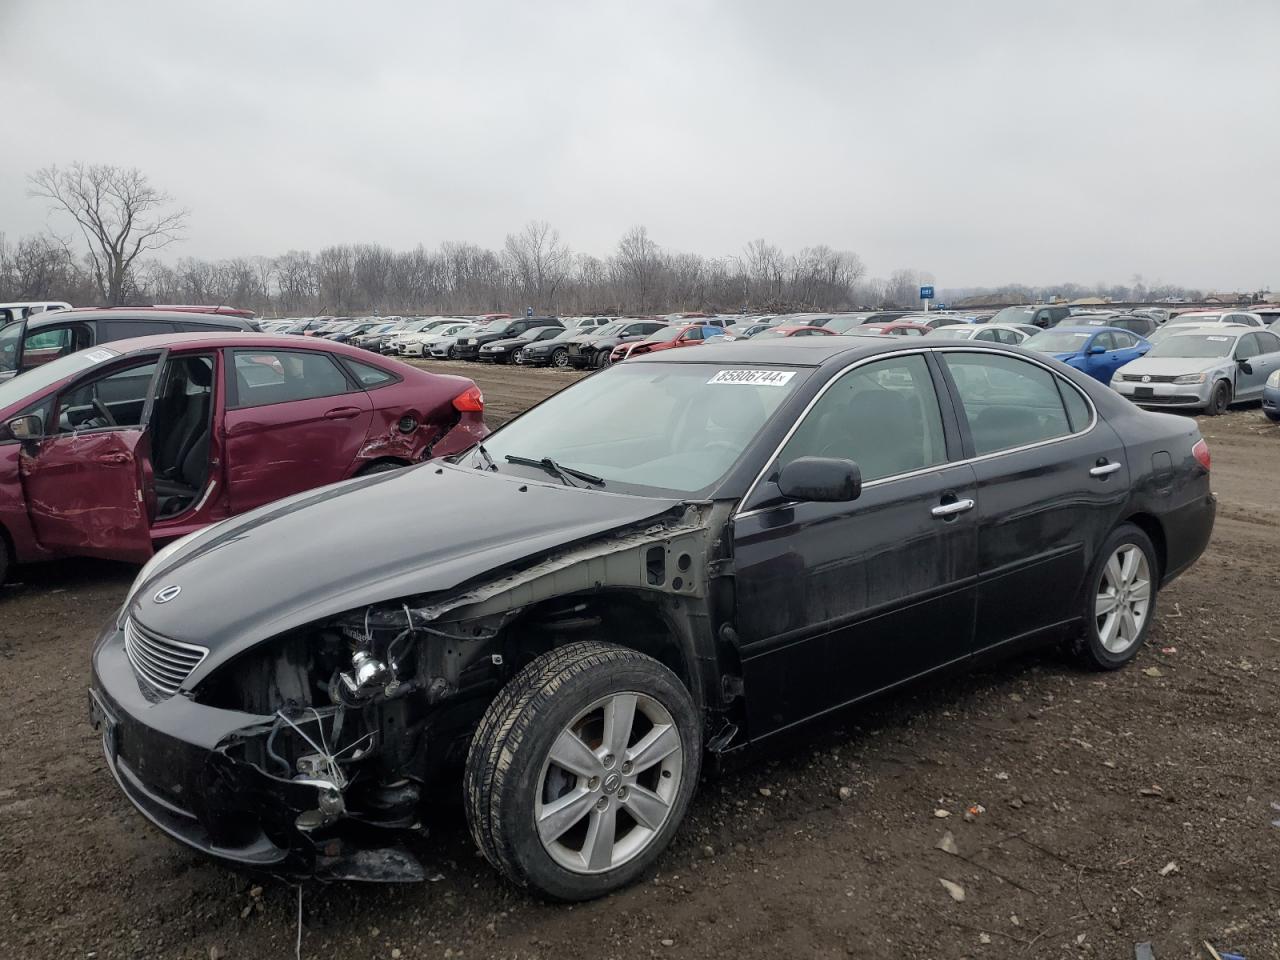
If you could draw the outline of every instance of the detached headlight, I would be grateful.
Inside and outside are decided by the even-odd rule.
[[[1277,370],[1269,376],[1266,382],[1266,387],[1274,389],[1280,389],[1280,370]]]
[[[1205,382],[1206,374],[1202,372],[1201,373],[1184,375],[1176,377],[1174,381],[1175,384],[1199,384]]]

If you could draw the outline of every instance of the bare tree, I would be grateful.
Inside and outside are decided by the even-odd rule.
[[[94,279],[104,300],[111,305],[123,303],[130,286],[130,271],[138,257],[145,252],[160,249],[179,239],[187,217],[186,210],[171,210],[172,198],[151,184],[139,169],[76,163],[64,170],[52,165],[29,176],[29,195],[49,201],[53,208],[69,214],[77,224],[88,248]]]
[[[568,277],[572,263],[571,252],[561,241],[559,233],[545,221],[535,220],[528,222],[520,233],[507,235],[503,253],[508,267],[519,284],[530,304],[540,309],[553,309],[557,291]]]
[[[649,237],[645,226],[636,226],[627,231],[620,241],[613,262],[614,271],[624,286],[629,301],[643,311],[651,308],[662,262],[660,247]]]

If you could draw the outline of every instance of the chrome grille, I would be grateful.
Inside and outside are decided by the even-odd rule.
[[[167,696],[175,694],[182,683],[208,655],[207,648],[183,643],[165,638],[145,629],[129,618],[125,622],[124,635],[125,651],[134,669],[143,680],[157,691]]]
[[[1155,375],[1133,374],[1122,374],[1121,376],[1124,381],[1128,382],[1173,383],[1177,377],[1173,375]]]

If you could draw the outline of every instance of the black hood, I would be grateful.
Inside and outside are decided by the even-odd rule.
[[[210,648],[211,653],[188,680],[188,688],[236,653],[287,630],[372,603],[454,588],[493,569],[660,515],[681,501],[609,493],[434,462],[358,479],[279,502],[221,524],[168,558],[136,592],[129,611],[142,625],[164,636]],[[164,604],[155,603],[156,592],[171,585],[182,588],[178,595]]]

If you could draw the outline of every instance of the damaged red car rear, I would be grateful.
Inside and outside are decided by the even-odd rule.
[[[436,375],[340,345],[291,337],[220,333],[163,335],[118,341],[59,358],[0,385],[0,582],[12,565],[76,555],[143,562],[152,556],[154,546],[286,496],[369,472],[377,472],[460,451],[486,435],[482,394],[470,379]]]

